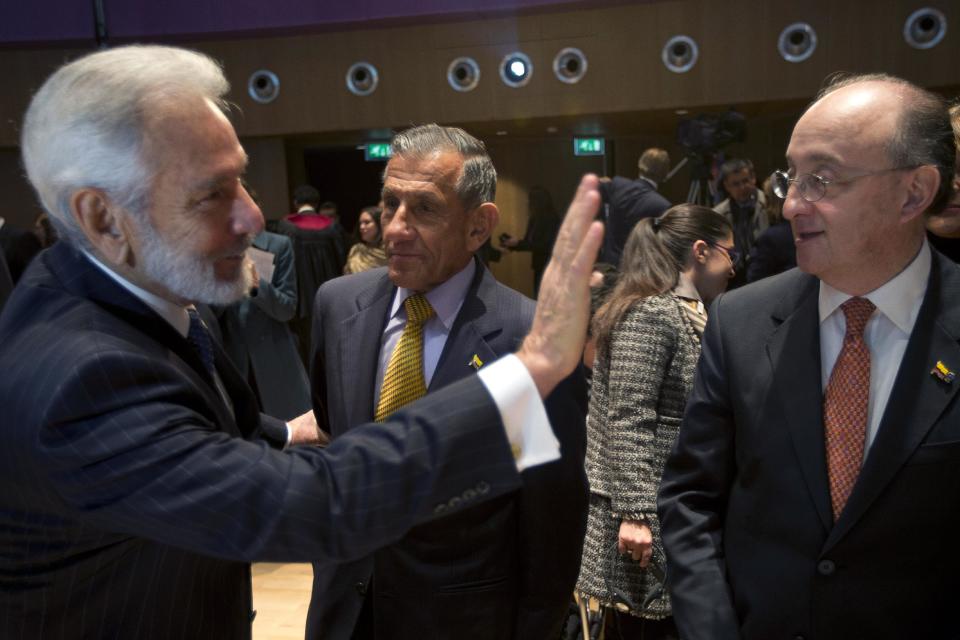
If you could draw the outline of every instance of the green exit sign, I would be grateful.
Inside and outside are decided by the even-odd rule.
[[[575,156],[603,156],[605,152],[605,140],[602,138],[574,138],[574,150]]]
[[[365,146],[365,160],[370,161],[387,161],[391,156],[391,150],[390,143],[367,143]]]

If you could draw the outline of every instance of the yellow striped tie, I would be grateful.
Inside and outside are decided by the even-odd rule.
[[[408,297],[404,303],[407,314],[407,321],[402,334],[392,354],[385,373],[379,400],[375,414],[375,420],[381,422],[390,415],[401,408],[426,394],[423,360],[423,324],[434,315],[434,311],[427,299],[422,294],[415,294]]]

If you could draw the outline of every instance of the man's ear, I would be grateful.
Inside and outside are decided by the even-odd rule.
[[[934,165],[923,165],[913,170],[907,184],[907,191],[901,209],[901,221],[905,222],[913,219],[923,214],[934,200],[940,185],[940,173]]]
[[[489,238],[499,221],[499,211],[495,204],[487,202],[480,205],[469,214],[468,239],[468,250],[475,253],[486,241]]]
[[[110,199],[102,190],[93,188],[83,188],[73,194],[70,201],[71,212],[84,234],[100,256],[112,265],[120,266],[126,263],[130,256],[129,231],[125,222],[125,215],[120,213],[120,208],[113,204]]]

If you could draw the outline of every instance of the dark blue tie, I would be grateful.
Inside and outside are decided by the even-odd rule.
[[[190,321],[187,338],[197,352],[211,377],[215,375],[213,346],[211,337],[197,310],[192,307],[187,309]]]

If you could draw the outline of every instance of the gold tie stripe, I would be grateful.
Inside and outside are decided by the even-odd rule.
[[[386,370],[374,419],[380,422],[396,411],[426,394],[423,360],[423,327],[426,321],[434,315],[434,311],[428,300],[422,294],[415,294],[408,297],[404,302],[407,315],[407,321],[402,334],[394,349]]]

